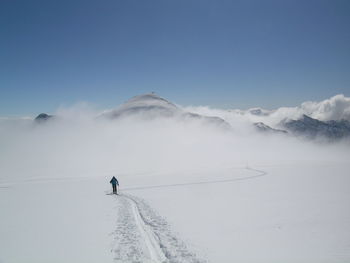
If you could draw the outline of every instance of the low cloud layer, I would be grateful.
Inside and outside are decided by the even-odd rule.
[[[350,98],[343,95],[337,95],[329,99],[319,102],[304,102],[301,106],[302,111],[314,118],[321,120],[342,120],[340,119],[350,120]]]
[[[281,119],[281,115],[290,116],[296,112],[314,109],[313,114],[328,119],[334,116],[339,119],[349,115],[349,99],[339,95],[320,103],[305,103],[300,107],[279,109],[260,116],[248,112],[219,110],[206,107],[187,107],[180,110],[199,113],[203,115],[221,117],[233,127],[232,131],[213,126],[208,120],[195,117],[182,119],[165,116],[148,118],[140,112],[117,119],[99,118],[102,112],[91,109],[86,103],[69,108],[61,108],[56,113],[56,118],[39,124],[27,119],[1,119],[0,124],[0,183],[13,182],[26,178],[31,180],[46,178],[73,178],[90,176],[129,175],[139,175],[153,173],[181,173],[185,171],[219,171],[228,167],[252,165],[275,165],[287,162],[348,162],[349,147],[340,143],[331,145],[319,145],[315,143],[306,143],[291,137],[281,136],[266,136],[255,131],[251,124],[254,120],[274,120]]]
[[[263,122],[274,127],[278,126],[281,121],[287,119],[298,119],[304,114],[316,119],[323,121],[336,120],[340,120],[344,119],[350,121],[350,98],[340,94],[319,102],[307,101],[296,107],[283,107],[273,110],[267,110],[259,108],[254,108],[247,110],[238,110],[240,109],[226,110],[214,109],[205,106],[195,107],[185,107],[185,109],[196,113],[208,115],[219,116],[234,124],[237,121],[259,122]]]

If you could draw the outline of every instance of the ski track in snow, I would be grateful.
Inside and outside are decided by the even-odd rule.
[[[142,199],[126,194],[116,196],[119,214],[117,224],[117,228],[114,232],[114,244],[113,242],[114,261],[119,263],[123,262],[170,263],[205,263],[206,261],[198,258],[194,253],[190,252],[184,242],[182,241],[172,233],[169,226],[165,220],[154,212]]]
[[[119,263],[124,262],[167,263],[204,263],[208,261],[199,258],[187,248],[186,244],[173,234],[167,222],[160,216],[142,199],[128,194],[121,194],[114,197],[116,198],[118,211],[117,228],[114,232],[114,239],[112,251],[114,254],[114,261]],[[245,168],[259,173],[253,176],[221,180],[181,184],[150,186],[150,187],[127,189],[130,190],[156,188],[178,186],[182,186],[198,184],[221,183],[251,179],[267,175],[266,172],[250,168]]]
[[[265,171],[255,169],[246,167],[245,169],[257,172],[260,174],[249,176],[247,176],[236,178],[219,180],[205,181],[194,182],[186,183],[169,184],[140,187],[133,187],[125,188],[122,190],[129,191],[137,190],[154,189],[158,188],[175,187],[187,186],[196,185],[209,184],[226,183],[230,182],[248,180],[253,179],[264,176],[267,174]]]
[[[118,212],[120,215],[118,218],[118,224],[115,233],[114,258],[115,262],[152,262],[156,263],[161,262],[165,262],[165,257],[158,245],[159,243],[156,239],[156,237],[150,228],[142,219],[137,206],[133,201],[125,196],[121,195],[118,198]]]

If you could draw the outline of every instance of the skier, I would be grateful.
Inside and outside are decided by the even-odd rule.
[[[112,184],[113,190],[113,194],[118,194],[117,187],[117,185],[119,189],[119,183],[117,179],[113,176],[113,177],[110,182]]]

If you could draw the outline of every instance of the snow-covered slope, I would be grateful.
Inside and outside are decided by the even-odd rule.
[[[298,136],[304,136],[312,139],[322,137],[329,139],[334,140],[345,138],[350,136],[350,122],[345,120],[337,121],[334,120],[330,121],[322,121],[303,115],[300,119],[294,120],[286,120],[281,123],[283,127],[292,133]]]
[[[299,140],[291,136],[274,136],[276,126],[264,124],[274,114],[248,113],[244,114],[207,108],[196,112],[170,103],[152,94],[137,97],[96,119],[100,113],[69,110],[55,113],[56,118],[41,124],[33,125],[33,119],[16,121],[0,120],[0,262],[14,263],[23,262],[73,262],[77,263],[114,262],[184,262],[309,263],[346,263],[350,261],[350,212],[348,208],[350,197],[349,182],[349,142],[345,140],[330,144]],[[346,125],[345,121],[320,121],[305,118],[306,127]],[[109,179],[116,175],[120,184],[121,196],[111,195]],[[229,131],[217,128],[215,119],[202,116],[217,116],[234,127]],[[254,126],[255,119],[263,121]],[[262,131],[273,134],[266,137]]]
[[[342,94],[339,94],[319,102],[312,101],[308,101],[304,102],[300,105],[295,107],[282,107],[272,110],[268,110],[260,108],[254,108],[246,110],[233,110],[238,113],[244,115],[250,115],[258,117],[268,117],[264,119],[272,119],[276,124],[284,119],[298,119],[305,115],[318,120],[323,121],[337,120],[336,121],[346,120],[350,121],[350,97],[347,97]]]
[[[261,122],[257,122],[259,123],[254,123],[255,128],[260,132],[275,134],[287,134],[287,131],[278,129],[271,128],[271,127]]]
[[[260,175],[258,171],[235,167],[225,170],[212,171],[213,178],[242,178],[231,182],[185,185],[179,186],[127,191],[142,197],[161,214],[166,217],[173,226],[189,244],[195,244],[195,249],[204,254],[209,262],[232,263],[230,262],[259,263],[281,262],[288,263],[345,263],[350,261],[350,252],[349,248],[350,214],[348,207],[350,193],[347,186],[350,182],[350,178],[346,170],[350,168],[348,164],[331,163],[323,164],[319,162],[307,163],[298,162],[278,163],[254,167],[265,172],[264,176],[248,178],[249,176]]]
[[[125,116],[132,115],[140,114],[145,115],[149,117],[171,117],[181,113],[177,106],[162,98],[154,94],[145,94],[143,95],[135,96],[120,106],[116,109],[110,111],[103,114],[103,116],[114,119]]]
[[[347,118],[350,107],[348,103],[350,100],[342,95],[338,95],[319,103],[305,102],[299,107],[290,108],[284,107],[274,110],[267,110],[260,108],[254,108],[247,110],[218,110],[201,107],[181,107],[153,93],[136,96],[130,99],[115,109],[106,111],[99,115],[97,119],[118,120],[132,119],[135,121],[147,121],[159,119],[163,119],[179,121],[198,124],[209,124],[213,127],[229,130],[241,131],[241,133],[246,133],[252,126],[256,131],[268,134],[280,134],[289,132],[290,135],[311,139],[322,137],[329,139],[332,141],[349,137],[350,131],[350,122],[345,119],[338,119],[342,116]],[[56,115],[40,114],[34,120],[39,123],[45,122],[50,119],[59,119]],[[315,116],[321,119],[314,118],[309,116]],[[335,119],[330,119],[333,115]]]
[[[222,119],[218,117],[205,116],[193,113],[187,112],[180,108],[174,104],[159,96],[153,93],[147,94],[136,96],[132,98],[120,106],[116,109],[103,113],[101,117],[113,119],[116,119],[124,117],[138,117],[138,119],[146,120],[160,118],[173,118],[177,120],[188,121],[196,122],[201,121],[208,124],[222,128],[229,129],[230,125]]]
[[[270,131],[269,134],[277,134],[280,132],[273,132],[273,130],[287,130],[291,136],[304,137],[311,139],[322,137],[330,141],[336,141],[345,138],[349,138],[350,130],[350,98],[340,94],[319,102],[307,101],[296,107],[281,107],[274,110],[267,110],[260,108],[253,108],[246,110],[235,109],[231,110],[226,110],[214,109],[207,107],[186,107],[187,110],[200,114],[214,115],[220,117],[226,121],[236,129],[240,129],[240,126],[254,125],[257,131],[263,132]]]
[[[2,181],[0,188],[0,207],[1,211],[0,232],[0,260],[10,263],[25,262],[82,262],[86,263],[103,262],[179,262],[183,263],[216,262],[228,263],[232,262],[261,263],[279,262],[292,263],[347,263],[350,258],[349,244],[350,218],[348,203],[350,199],[348,170],[350,164],[331,162],[325,164],[319,163],[286,162],[282,163],[270,163],[252,168],[241,166],[224,166],[218,170],[194,168],[180,173],[164,173],[150,172],[141,174],[117,175],[121,184],[119,196],[110,195],[109,176],[59,178],[50,180]]]

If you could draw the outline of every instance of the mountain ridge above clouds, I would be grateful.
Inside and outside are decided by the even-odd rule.
[[[281,121],[284,119],[297,119],[301,118],[305,115],[318,120],[323,121],[336,120],[334,121],[346,120],[350,121],[350,97],[347,97],[342,94],[339,94],[327,99],[318,102],[314,101],[309,101],[303,102],[300,106],[292,107],[281,107],[276,109],[270,110],[265,109],[257,107],[246,110],[233,110],[243,115],[248,114],[253,116],[262,117],[269,116],[279,120],[277,122]]]
[[[280,125],[284,127],[289,132],[296,136],[302,136],[306,138],[311,139],[323,138],[331,140],[336,140],[350,137],[350,122],[346,120],[337,120],[321,121],[310,117],[304,114],[302,117],[296,120],[286,120],[282,121]]]
[[[271,111],[258,108],[250,109],[247,112],[257,118],[261,118],[269,123],[273,123],[272,129],[280,129],[288,131],[288,133],[292,135],[309,139],[324,139],[332,141],[350,137],[350,98],[346,97],[342,94],[340,94],[319,102],[314,102],[310,101],[302,103],[299,107],[284,107]]]
[[[117,107],[111,110],[105,111],[101,114],[98,114],[96,118],[101,119],[115,120],[130,117],[139,117],[139,120],[149,120],[159,118],[173,118],[178,120],[191,121],[201,121],[226,129],[230,129],[231,127],[226,121],[219,117],[215,116],[207,116],[186,111],[169,101],[153,93],[134,96]],[[41,113],[33,120],[40,124],[52,119],[57,119],[58,115],[50,115],[45,113]]]
[[[225,120],[219,117],[215,116],[206,116],[199,114],[188,112],[179,107],[165,99],[153,93],[149,94],[146,94],[135,96],[130,99],[115,109],[102,113],[99,118],[113,119],[112,120],[121,118],[126,117],[141,117],[146,120],[158,118],[173,118],[186,121],[202,121],[208,124],[216,126],[222,128],[226,129],[230,129],[231,127]]]
[[[98,119],[116,120],[128,117],[134,117],[138,120],[150,120],[160,118],[165,118],[190,122],[201,122],[216,127],[228,129],[234,129],[240,126],[254,127],[258,132],[266,134],[274,134],[289,135],[311,139],[322,137],[333,140],[350,137],[350,103],[350,98],[340,94],[320,102],[305,102],[297,107],[282,107],[275,110],[267,110],[260,108],[253,108],[246,110],[225,110],[211,109],[207,107],[181,107],[153,93],[135,96],[114,109],[102,113],[97,116]],[[41,123],[52,119],[57,115],[40,114],[35,120]]]
[[[283,134],[287,134],[288,132],[284,130],[280,129],[276,129],[271,127],[267,125],[262,122],[257,122],[253,124],[257,131],[258,130],[259,132],[268,133]]]
[[[213,109],[205,106],[195,107],[187,107],[188,110],[201,114],[207,114],[214,113],[221,117],[232,125],[238,120],[243,124],[245,122],[252,123],[257,131],[269,134],[288,134],[292,136],[303,137],[310,139],[322,138],[331,141],[350,137],[350,98],[346,97],[342,94],[338,94],[328,99],[319,102],[307,101],[296,107],[282,107],[272,110],[268,110],[257,107],[246,110],[235,109],[227,110]]]
[[[282,107],[271,111],[258,108],[249,109],[244,114],[253,115],[253,118],[257,118],[270,124],[273,129],[282,129],[287,131],[292,135],[309,139],[314,139],[321,138],[329,140],[336,140],[350,137],[350,98],[346,97],[342,94],[338,94],[328,99],[318,102],[308,101],[303,103],[298,107]]]
[[[133,97],[122,104],[116,108],[106,112],[102,113],[101,116],[106,118],[115,119],[126,116],[131,115],[146,113],[148,114],[148,117],[156,117],[160,116],[165,117],[170,117],[176,115],[180,110],[176,105],[157,95],[153,93],[149,94],[138,95]]]
[[[54,117],[55,116],[51,115],[45,113],[41,113],[34,119],[35,121],[41,123],[39,122],[44,122]]]

